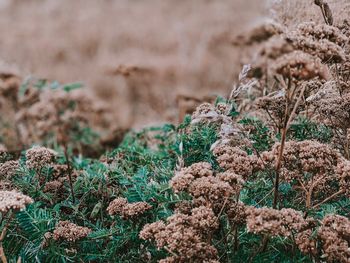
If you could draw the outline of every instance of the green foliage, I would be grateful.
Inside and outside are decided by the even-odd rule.
[[[25,156],[20,158],[21,168],[13,179],[14,186],[33,198],[36,202],[17,214],[10,226],[8,234],[4,242],[4,248],[10,262],[16,262],[20,256],[23,262],[149,262],[147,258],[151,254],[153,263],[167,256],[167,251],[156,249],[155,244],[139,239],[139,233],[145,224],[165,219],[173,214],[175,205],[181,201],[190,199],[186,194],[174,194],[169,185],[170,180],[179,165],[189,166],[194,163],[203,161],[211,163],[216,172],[221,171],[210,148],[218,139],[219,126],[215,124],[204,124],[190,125],[190,120],[187,116],[183,123],[177,127],[168,124],[161,127],[154,127],[127,134],[120,146],[99,160],[76,156],[70,150],[71,164],[76,172],[73,182],[73,188],[76,200],[73,202],[68,179],[63,184],[63,189],[57,194],[44,191],[44,184],[53,178],[53,166],[43,167],[40,171],[28,170],[25,166]],[[218,250],[221,262],[312,262],[310,258],[295,250],[291,239],[278,237],[269,239],[269,243],[265,251],[259,251],[263,236],[249,233],[245,226],[234,227],[225,213],[220,216],[220,227],[213,236],[214,245]],[[273,200],[273,186],[275,175],[273,169],[267,169],[252,174],[246,181],[239,199],[247,205],[259,207],[271,207]],[[239,123],[250,130],[246,137],[253,142],[251,150],[262,152],[270,149],[274,138],[278,137],[261,120],[254,118],[242,118]],[[117,197],[125,197],[130,203],[142,201],[146,202],[153,207],[141,216],[130,220],[108,215],[106,210],[109,203]],[[52,233],[59,220],[68,220],[80,226],[89,227],[92,231],[87,237],[73,243],[45,238],[46,233]],[[289,137],[297,140],[314,139],[329,140],[331,135],[325,127],[317,126],[307,119],[299,119],[292,126]],[[310,215],[321,220],[329,212],[344,215],[350,214],[350,202],[346,198],[323,204],[318,211],[310,211]],[[287,183],[281,183],[279,187],[281,206],[299,209],[304,202],[296,197],[294,189]],[[71,138],[91,143],[89,130],[86,134]],[[56,163],[65,164],[63,153],[58,148],[59,156]],[[235,230],[240,242],[235,239]]]
[[[259,152],[265,151],[270,149],[271,145],[273,144],[273,140],[271,136],[271,132],[267,126],[260,120],[255,118],[247,117],[239,121],[244,127],[249,127],[250,131],[249,135],[248,133],[248,137],[253,143],[253,148]]]
[[[290,139],[297,140],[297,141],[310,140],[317,140],[321,142],[326,143],[330,142],[333,136],[332,131],[330,128],[325,125],[313,122],[305,117],[300,116],[291,124],[288,135]]]

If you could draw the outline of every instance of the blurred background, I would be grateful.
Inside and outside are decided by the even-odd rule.
[[[243,65],[251,53],[251,48],[233,45],[235,37],[265,20],[273,18],[286,25],[292,26],[301,20],[321,19],[319,11],[312,4],[314,0],[222,0],[218,1],[210,0],[59,0],[0,0],[0,29],[2,33],[0,40],[0,59],[5,66],[11,65],[23,77],[30,75],[66,83],[80,81],[87,87],[85,92],[91,93],[97,101],[111,113],[114,126],[123,127],[139,127],[167,122],[178,122],[183,116],[178,107],[182,102],[197,104],[218,95],[227,96]],[[329,2],[337,15],[343,15],[349,4],[348,0],[333,0]]]
[[[179,116],[178,104],[185,98],[196,102],[210,99],[212,95],[228,95],[242,65],[241,60],[245,53],[231,43],[235,36],[268,16],[267,3],[262,0],[193,0],[189,1],[181,0],[98,0],[0,0],[0,28],[2,35],[0,42],[0,57],[3,63],[9,64],[16,68],[21,76],[31,75],[61,82],[82,82],[95,97],[112,112],[114,125],[126,127],[141,127],[152,124],[158,124],[166,121],[178,122]]]

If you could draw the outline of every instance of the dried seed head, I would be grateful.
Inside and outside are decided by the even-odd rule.
[[[269,208],[261,208],[249,207],[247,210],[247,226],[248,232],[259,233],[265,233],[274,236],[279,236],[277,235],[288,237],[294,232],[298,232],[305,227],[308,223],[303,217],[302,213],[293,209],[289,209],[284,208],[280,210],[277,210]]]
[[[330,262],[339,262],[346,263],[350,262],[350,249],[349,251],[350,243],[349,244],[350,236],[350,220],[345,217],[337,215],[328,215],[322,220],[322,224],[318,231],[318,236],[322,242],[322,246],[324,253],[324,257]]]
[[[323,65],[320,60],[308,54],[301,51],[294,51],[278,58],[273,65],[273,70],[277,73],[281,75],[286,78],[292,78],[296,80],[309,80],[318,77],[321,79],[329,79],[330,74],[326,66]]]
[[[18,161],[11,160],[4,163],[0,163],[0,179],[9,179],[15,175],[17,170],[18,170],[19,166],[19,165]]]
[[[178,172],[175,175],[170,181],[170,185],[176,193],[181,191],[185,191],[196,178],[206,177],[214,175],[211,169],[211,164],[204,162],[198,162],[200,163],[195,163],[188,167],[183,168]]]
[[[111,216],[115,215],[119,215],[120,216],[124,219],[128,219],[135,218],[139,216],[148,210],[152,208],[152,206],[145,202],[142,202],[128,203],[126,198],[117,198],[111,202],[110,203],[107,209],[107,211]]]
[[[14,191],[0,191],[0,212],[4,214],[11,210],[14,211],[19,211],[25,209],[26,205],[33,203],[33,199],[23,194],[13,190]]]
[[[68,221],[59,221],[59,222],[56,226],[52,236],[54,240],[64,240],[70,242],[76,242],[76,241],[86,237],[90,232],[91,234],[91,229],[90,229],[86,227],[82,227]]]
[[[52,163],[56,154],[57,153],[52,150],[44,147],[36,146],[26,151],[26,166],[29,168],[35,169],[39,169],[48,165]]]

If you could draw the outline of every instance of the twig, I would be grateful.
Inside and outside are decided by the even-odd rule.
[[[64,145],[64,153],[65,157],[68,170],[68,175],[69,181],[71,192],[72,198],[72,202],[75,203],[75,196],[73,187],[72,178],[72,169],[69,161],[67,149],[66,145]]]
[[[312,209],[314,209],[330,200],[334,198],[340,194],[344,193],[344,192],[343,188],[342,190],[340,190],[332,195],[328,197],[322,201],[312,207]]]

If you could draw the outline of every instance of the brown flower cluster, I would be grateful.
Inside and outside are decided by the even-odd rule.
[[[175,193],[182,191],[186,191],[193,181],[198,178],[204,177],[208,177],[213,175],[211,164],[204,162],[200,162],[198,163],[192,164],[191,166],[183,168],[178,172],[177,171],[175,175],[170,182],[170,184]]]
[[[25,209],[26,205],[33,203],[33,199],[16,191],[0,191],[0,213],[5,214],[9,211],[19,211]]]
[[[247,179],[253,173],[254,169],[261,167],[262,164],[258,158],[254,155],[249,155],[238,147],[234,147],[227,145],[222,145],[214,148],[213,152],[216,157],[219,164],[221,168],[231,171],[236,174],[241,175],[243,179]]]
[[[317,25],[311,22],[302,24],[295,30],[275,36],[269,39],[261,49],[258,54],[258,59],[254,68],[251,74],[252,77],[261,78],[266,73],[271,71],[276,74],[279,74],[286,78],[291,78],[297,80],[309,80],[317,77],[321,79],[328,79],[330,76],[329,69],[322,63],[335,63],[347,61],[344,49],[344,45],[350,40],[336,27],[328,25]]]
[[[140,238],[147,240],[154,240],[158,248],[165,248],[172,256],[160,261],[164,262],[216,262],[217,258],[217,250],[210,243],[210,236],[213,231],[218,228],[218,220],[211,208],[203,207],[194,208],[191,212],[191,215],[176,213],[168,218],[167,218],[166,222],[160,221],[150,224],[145,225],[143,229],[140,233]]]
[[[310,54],[318,57],[324,62],[341,62],[345,61],[345,53],[343,47],[347,44],[349,40],[347,36],[342,33],[340,29],[334,26],[323,24],[317,24],[313,22],[305,22],[298,26],[297,30],[291,32],[287,35],[287,39],[292,42],[294,47],[302,50]]]
[[[228,115],[230,112],[232,108],[232,106],[228,104],[224,103],[219,103],[215,106],[209,103],[202,103],[204,104],[199,105],[193,113],[191,117],[191,122],[192,124],[201,123],[216,122],[221,123],[227,121]]]
[[[320,115],[320,120],[326,124],[330,125],[334,127],[338,127],[342,129],[346,129],[350,127],[349,122],[350,124],[350,92],[341,96],[335,96],[328,98],[323,99],[317,102],[317,111]]]
[[[193,197],[192,204],[194,207],[203,206],[211,207],[216,212],[220,211],[223,208],[224,204],[232,202],[232,197],[236,196],[240,191],[244,183],[244,179],[240,174],[236,174],[232,169],[222,173],[214,174],[209,163],[202,162],[200,163],[196,163],[188,167],[181,169],[172,179],[170,184],[175,193],[185,191]]]
[[[52,150],[44,147],[36,146],[26,151],[26,166],[31,169],[39,169],[46,166],[51,165],[54,160],[56,153]]]
[[[22,141],[31,144],[43,140],[52,134],[57,135],[57,139],[60,143],[64,143],[69,132],[73,132],[77,125],[84,127],[90,123],[97,122],[98,118],[94,118],[94,114],[99,114],[103,112],[103,110],[98,108],[94,102],[84,93],[84,94],[77,92],[70,93],[60,90],[45,89],[39,92],[30,87],[29,89],[34,94],[30,97],[26,96],[24,101],[21,102],[20,109],[16,114],[16,120]]]
[[[249,207],[247,210],[247,226],[248,232],[268,234],[272,236],[281,236],[288,237],[295,233],[299,232],[305,228],[309,224],[303,217],[302,213],[293,209],[288,208],[284,208],[280,210],[265,207],[261,208]]]
[[[350,161],[346,160],[342,160],[342,161],[338,163],[337,170],[337,174],[339,177],[340,190],[341,188],[347,196],[350,197]]]
[[[146,202],[142,202],[128,203],[128,202],[126,198],[117,198],[111,202],[110,203],[107,209],[108,214],[112,216],[114,215],[118,215],[122,218],[125,219],[130,219],[135,218],[141,215],[147,211],[148,210],[152,208],[153,207]]]
[[[268,113],[269,117],[273,120],[275,120],[277,128],[281,128],[285,116],[286,100],[283,92],[279,92],[275,94],[274,93],[258,98],[256,102],[256,106],[261,109],[262,109]]]
[[[63,183],[61,181],[57,180],[52,180],[54,181],[50,181],[46,183],[45,182],[45,186],[43,190],[45,192],[55,193],[59,192],[62,188],[63,187]]]
[[[321,79],[329,79],[330,74],[327,68],[322,64],[321,60],[309,54],[302,51],[297,50],[287,54],[283,55],[276,59],[272,68],[275,72],[281,75],[286,78],[291,78],[297,80],[308,80],[313,79],[317,77]]]
[[[296,235],[295,240],[295,242],[301,252],[307,255],[316,255],[318,251],[317,246],[317,242],[316,238],[313,237],[313,233],[312,229],[308,229],[304,231],[302,231]]]
[[[349,40],[347,36],[342,33],[340,29],[334,26],[327,25],[327,24],[311,22],[303,22],[305,23],[301,23],[298,27],[298,31],[304,35],[305,36],[310,36],[318,40],[326,39],[340,46],[346,45]]]
[[[91,233],[91,229],[90,229],[86,227],[82,227],[68,221],[59,221],[54,230],[52,235],[53,239],[57,241],[60,240],[64,240],[70,242],[76,242],[76,241],[86,237],[87,235]]]
[[[19,167],[19,165],[18,161],[11,160],[3,163],[0,163],[0,179],[9,179],[14,176]]]
[[[316,141],[311,141],[308,140],[304,141],[290,141],[286,142],[282,157],[282,163],[280,172],[282,180],[298,185],[304,191],[310,194],[314,193],[314,194],[318,193],[323,194],[334,190],[331,186],[331,182],[337,181],[336,167],[340,158],[339,152],[331,148],[329,145],[320,143]],[[265,162],[275,165],[278,156],[280,144],[278,143],[273,146],[271,151],[263,153],[262,156]]]
[[[350,220],[345,217],[337,215],[327,215],[323,220],[320,228],[318,231],[318,236],[322,242],[323,256],[330,262],[337,262],[346,263],[350,262]]]

